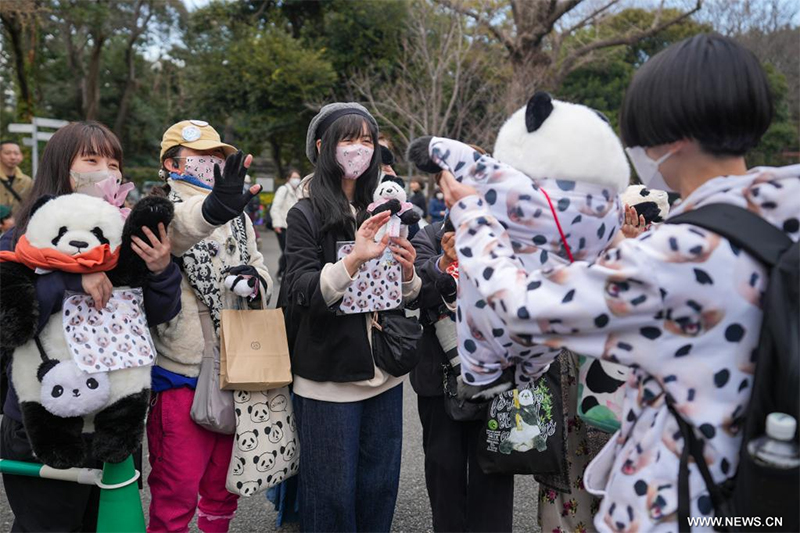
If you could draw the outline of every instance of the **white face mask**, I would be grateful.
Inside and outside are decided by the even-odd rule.
[[[301,179],[298,177],[294,177],[289,180],[289,182],[290,186],[294,188],[298,187],[301,182]]]
[[[443,200],[444,196],[444,194],[440,192],[435,194],[436,198],[440,200]]]
[[[644,147],[638,146],[626,148],[626,152],[641,181],[647,188],[667,191],[668,192],[675,192],[666,182],[663,176],[659,170],[659,166],[673,154],[673,152],[668,152],[657,160],[651,159],[647,154]]]

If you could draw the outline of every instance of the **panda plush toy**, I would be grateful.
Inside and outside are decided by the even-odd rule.
[[[499,131],[493,157],[481,154],[464,143],[445,138],[421,137],[409,145],[408,157],[420,170],[431,173],[448,170],[460,181],[475,187],[487,203],[492,214],[506,228],[521,271],[548,270],[575,260],[591,261],[597,258],[617,233],[624,216],[618,196],[629,184],[629,166],[621,143],[603,115],[588,107],[555,100],[547,93],[537,92],[526,105],[511,116]],[[491,309],[496,302],[482,300],[477,289],[483,278],[461,274],[458,298],[458,339],[464,380],[467,385],[481,386],[496,382],[507,367],[516,366],[516,384],[523,386],[543,373],[560,350],[534,344],[524,336],[509,337],[503,323]],[[553,335],[570,334],[555,322],[541,327]],[[497,387],[483,391],[483,397],[491,397],[512,385],[500,382]],[[557,271],[552,280],[558,282]]]
[[[669,211],[669,203],[668,194],[665,190],[649,189],[642,185],[630,185],[621,195],[621,200],[623,204],[634,208],[639,216],[643,216],[647,225],[663,222]]]
[[[72,194],[56,197],[42,197],[34,206],[26,231],[13,252],[0,252],[0,342],[6,350],[12,351],[11,378],[19,401],[24,425],[34,453],[43,463],[56,468],[83,466],[89,457],[106,462],[120,462],[137,449],[141,442],[150,393],[150,364],[104,372],[86,372],[73,360],[65,333],[66,327],[61,312],[40,319],[35,286],[37,273],[53,270],[83,273],[105,271],[115,287],[141,288],[147,276],[147,265],[131,249],[131,237],[135,235],[147,241],[141,228],[146,226],[157,235],[159,223],[169,224],[173,215],[173,205],[165,198],[147,197],[138,202],[124,223],[119,209],[101,199],[81,194]],[[119,315],[105,324],[114,330],[114,324],[127,318]],[[89,442],[84,436],[92,434]]]
[[[407,201],[407,196],[403,187],[393,180],[386,180],[380,183],[373,194],[373,201],[366,210],[373,216],[384,211],[390,211],[393,215],[388,223],[377,232],[374,239],[379,243],[388,231],[390,237],[398,237],[407,238],[409,231],[408,226],[415,224],[420,220],[420,216],[413,208],[413,204]]]

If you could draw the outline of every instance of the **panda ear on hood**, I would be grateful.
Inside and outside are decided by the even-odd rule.
[[[525,115],[526,128],[529,133],[536,131],[550,115],[553,109],[552,98],[549,93],[542,91],[537,91],[528,102]]]
[[[36,200],[32,206],[30,213],[30,217],[40,208],[48,202],[56,198],[56,196],[52,195],[43,195]]]

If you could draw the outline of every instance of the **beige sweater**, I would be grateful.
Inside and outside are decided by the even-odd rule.
[[[228,243],[233,242],[230,224],[215,226],[208,223],[202,216],[202,204],[209,192],[203,189],[181,181],[168,180],[170,187],[180,200],[174,202],[175,215],[169,229],[173,255],[180,256],[202,240],[214,241],[220,251],[212,260],[211,270],[216,277],[222,291],[227,291],[223,285],[224,277],[221,273],[225,268],[241,265],[241,253],[236,244],[229,252]],[[204,346],[204,339],[200,321],[197,296],[184,273],[181,283],[181,311],[174,319],[157,327],[154,339],[158,354],[156,364],[166,370],[190,377],[195,377],[199,375]],[[256,243],[255,233],[249,218],[244,217],[247,231],[247,250],[249,257],[248,264],[255,267],[268,284],[267,301],[272,294],[272,281]]]

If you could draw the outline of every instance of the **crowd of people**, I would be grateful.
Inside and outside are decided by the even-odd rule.
[[[588,219],[615,214],[616,194],[589,195],[585,206],[569,205],[574,181],[552,181],[565,195],[532,215],[513,201],[549,185],[533,180],[533,189],[514,189],[498,211],[495,199],[511,172],[505,154],[437,138],[413,145],[425,152],[407,157],[434,177],[399,178],[393,148],[369,110],[355,102],[325,104],[308,125],[305,154],[314,170],[305,175],[293,167],[275,194],[269,216],[281,250],[278,272],[268,273],[251,218],[242,215],[262,188],[243,181],[253,157],[222,141],[214,127],[201,120],[183,120],[164,130],[159,157],[161,185],[149,194],[167,198],[175,209],[170,223],[132,238],[132,250],[147,265],[142,301],[157,357],[152,368],[146,439],[150,472],[144,489],[150,492],[148,532],[185,532],[196,513],[200,531],[228,532],[239,498],[225,487],[236,436],[208,429],[195,422],[192,410],[204,358],[219,356],[221,315],[231,290],[255,307],[271,299],[284,309],[292,375],[291,390],[300,460],[295,494],[302,531],[390,531],[397,501],[403,440],[403,384],[409,371],[422,428],[425,478],[435,531],[512,531],[515,470],[487,472],[480,458],[489,407],[498,395],[512,389],[519,414],[529,388],[554,367],[560,408],[557,467],[539,474],[538,524],[543,531],[685,531],[684,516],[719,516],[722,511],[708,477],[717,485],[735,477],[754,376],[768,269],[741,244],[692,223],[668,223],[629,204],[618,212],[616,227],[596,229]],[[774,112],[765,74],[753,54],[728,38],[704,33],[671,46],[640,67],[626,92],[619,127],[632,167],[647,190],[677,193],[667,220],[714,203],[747,207],[796,243],[800,234],[800,166],[749,170],[744,159],[768,128]],[[96,122],[75,122],[57,131],[47,144],[34,181],[18,169],[23,157],[16,142],[0,143],[0,250],[15,251],[43,197],[81,193],[98,196],[97,183],[123,183],[123,148],[111,130]],[[3,474],[4,488],[14,515],[13,531],[95,531],[100,489],[56,480]],[[35,276],[40,331],[49,316],[60,312],[66,291],[85,291],[102,310],[114,291],[107,273],[44,271]],[[604,393],[621,392],[616,433],[584,419],[586,382],[585,357],[628,367]],[[8,373],[14,353],[4,347],[0,457],[38,463],[29,441],[20,400]],[[376,346],[406,323],[412,346],[393,353],[414,361],[400,374],[376,355]],[[556,102],[535,96],[520,112],[521,138],[545,126]],[[395,283],[401,313],[358,297],[386,279]],[[525,248],[508,236],[522,227],[536,246]],[[547,217],[554,218],[554,241],[537,233]],[[398,270],[397,280],[378,270],[390,262]],[[522,256],[535,253],[542,268],[531,268]],[[75,466],[102,467],[96,457],[87,457]],[[702,465],[688,449],[700,440]],[[466,305],[467,283],[477,300]],[[562,259],[547,261],[547,246]],[[487,335],[511,341],[491,344]],[[343,310],[345,300],[360,312]]]

